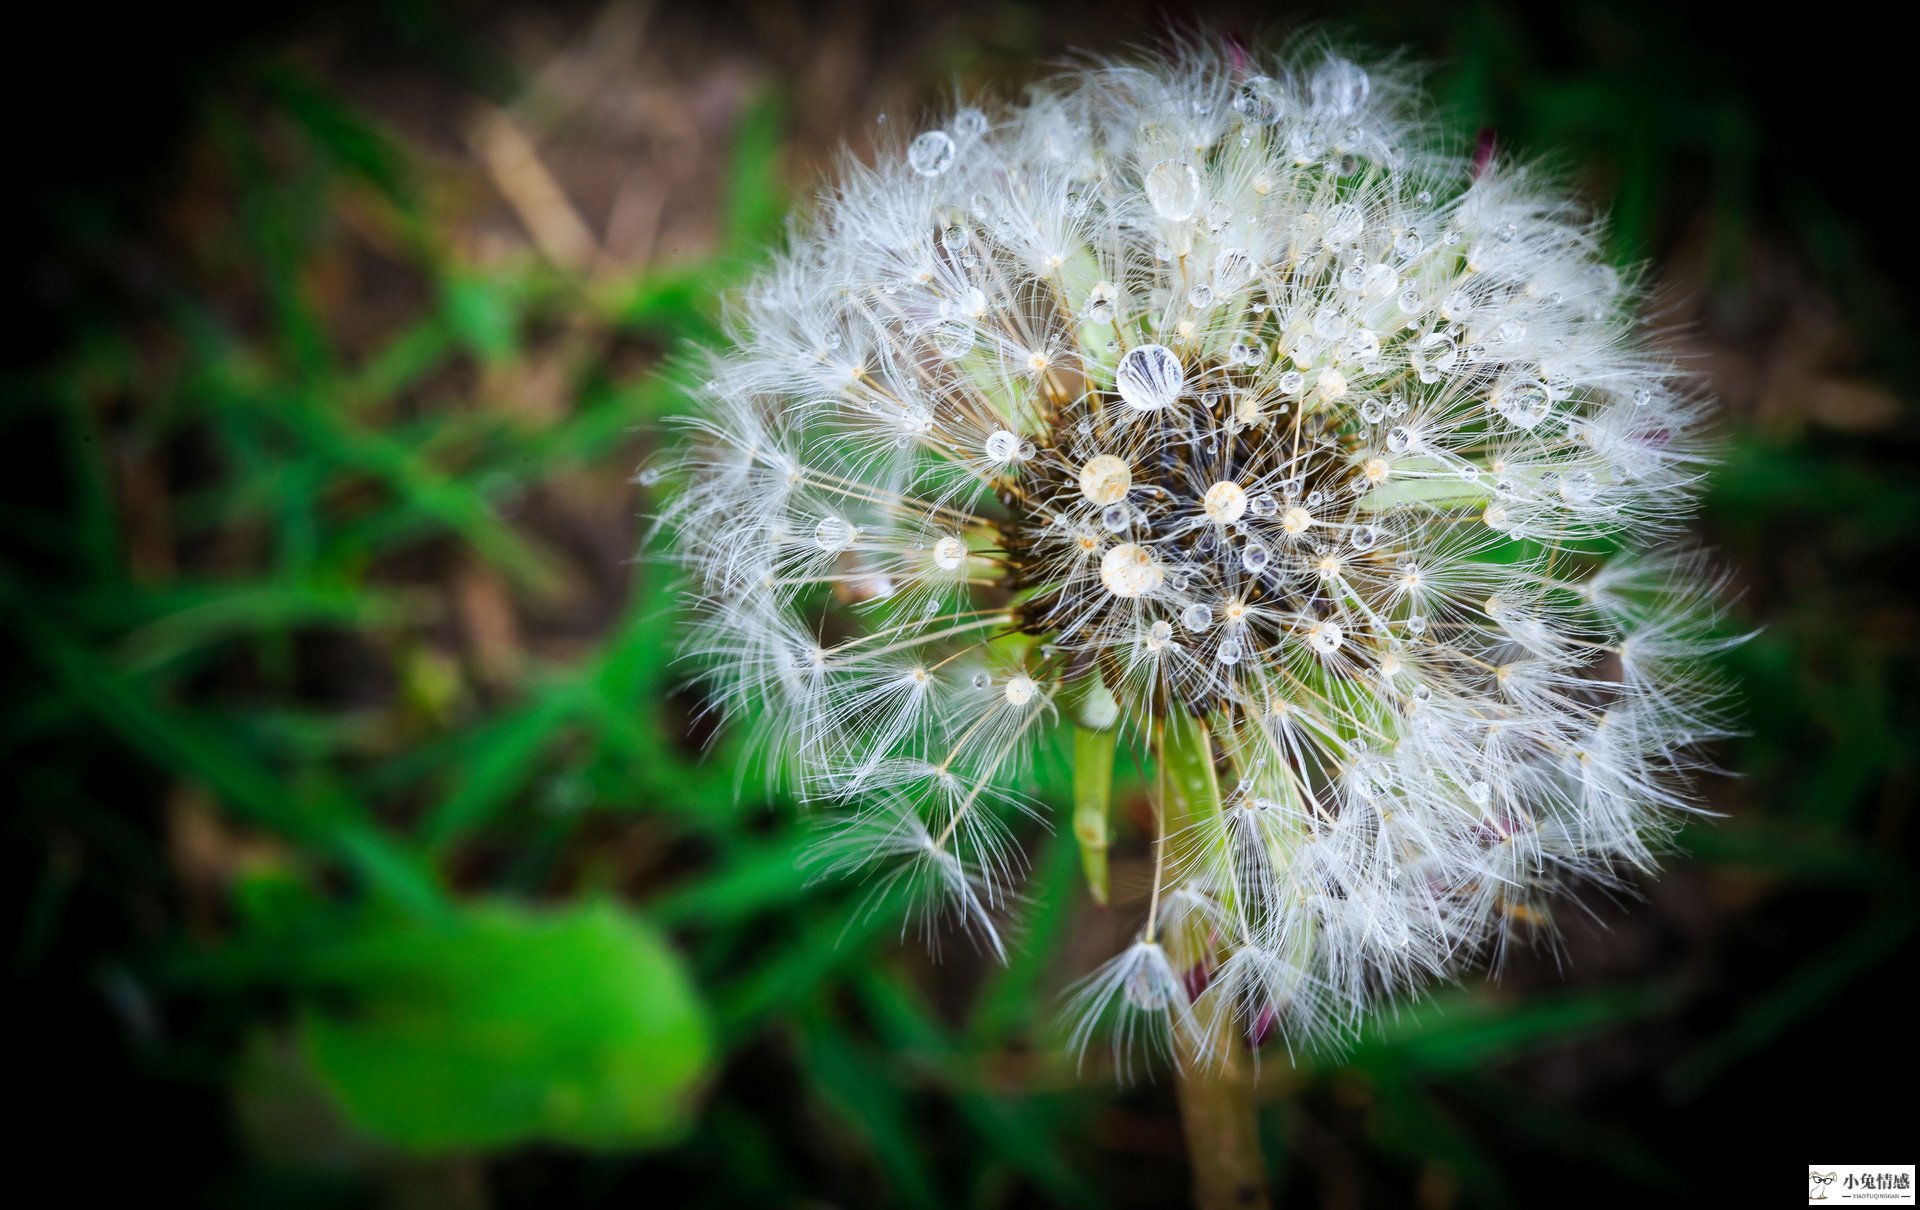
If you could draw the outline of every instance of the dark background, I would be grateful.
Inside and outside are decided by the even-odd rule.
[[[1760,632],[1725,661],[1745,687],[1747,736],[1724,745],[1708,821],[1640,900],[1567,906],[1563,943],[1381,1026],[1354,1054],[1268,1063],[1266,1137],[1284,1200],[1341,1207],[1791,1199],[1801,1162],[1911,1160],[1914,726],[1914,356],[1909,336],[1916,249],[1909,42],[1869,8],[1798,10],[1789,22],[1671,4],[1252,6],[826,4],[762,6],[423,4],[49,11],[0,83],[11,131],[0,577],[9,807],[5,875],[17,1095],[14,1181],[80,1198],[162,1194],[213,1205],[1169,1204],[1183,1188],[1177,1125],[1165,1084],[1124,1089],[1058,1061],[1050,1008],[1122,926],[1088,907],[1060,844],[1035,836],[1036,898],[1021,957],[1001,972],[952,947],[938,966],[886,924],[849,926],[858,896],[787,875],[804,839],[787,805],[734,800],[728,749],[701,763],[696,701],[663,657],[673,630],[655,574],[630,566],[645,502],[626,481],[677,404],[660,367],[679,342],[711,336],[715,304],[846,143],[942,102],[954,84],[1008,94],[1069,48],[1115,51],[1204,23],[1251,38],[1318,19],[1431,65],[1441,118],[1455,137],[1545,156],[1614,215],[1612,255],[1646,269],[1660,317],[1724,403],[1725,460],[1700,519],[1741,592],[1729,627]],[[548,1138],[419,1155],[350,1120],[301,1063],[302,1020],[346,994],[312,975],[308,957],[387,915],[365,833],[465,906],[493,896],[558,907],[605,899],[670,941],[713,1018],[715,1068],[675,1137],[586,1150]],[[536,149],[537,170],[510,155],[503,128]]]

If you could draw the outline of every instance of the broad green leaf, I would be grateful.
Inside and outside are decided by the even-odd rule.
[[[320,988],[341,994],[340,1006],[312,1004],[300,1020],[304,1051],[350,1121],[368,1133],[408,1150],[438,1151],[507,1146],[539,1140],[604,1149],[648,1147],[674,1141],[689,1128],[715,1052],[707,1010],[674,951],[645,923],[605,903],[549,916],[499,904],[473,908],[438,925],[382,928],[323,953],[308,968]]]

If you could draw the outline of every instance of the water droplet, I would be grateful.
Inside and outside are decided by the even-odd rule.
[[[1251,573],[1258,574],[1265,570],[1271,559],[1270,551],[1263,544],[1256,542],[1249,542],[1241,551],[1241,563],[1244,569]]]
[[[1533,429],[1544,419],[1551,407],[1550,395],[1545,385],[1536,380],[1527,379],[1505,386],[1499,390],[1493,402],[1494,409],[1511,424],[1522,429]]]
[[[932,337],[934,345],[942,355],[950,359],[961,358],[973,348],[976,338],[973,325],[962,321],[946,321],[935,326]]]
[[[926,177],[933,177],[944,173],[954,162],[956,151],[954,141],[944,130],[932,130],[919,135],[910,143],[907,155],[909,164],[916,173]]]
[[[1344,639],[1343,629],[1337,624],[1330,621],[1322,621],[1313,626],[1308,633],[1308,642],[1317,651],[1323,654],[1331,654],[1340,648]]]
[[[1354,530],[1350,538],[1351,544],[1356,550],[1363,551],[1371,549],[1378,544],[1384,534],[1379,526],[1372,524],[1363,524]]]
[[[990,434],[984,444],[984,452],[990,460],[1003,464],[1013,461],[1018,455],[1020,444],[1018,436],[1006,429],[999,429]]]
[[[1215,658],[1219,663],[1230,666],[1237,664],[1243,656],[1243,644],[1238,638],[1229,637],[1222,640],[1215,653]]]
[[[1369,424],[1376,424],[1384,418],[1384,409],[1379,402],[1369,399],[1360,406],[1359,413],[1362,420]]]
[[[1214,260],[1214,287],[1224,293],[1233,293],[1249,283],[1255,274],[1256,268],[1254,261],[1247,253],[1238,249],[1227,249],[1219,254]]]
[[[966,247],[970,240],[970,234],[965,226],[959,225],[948,226],[942,233],[941,238],[942,245],[951,252],[958,252]]]
[[[1457,342],[1446,332],[1433,332],[1422,338],[1416,345],[1410,359],[1420,381],[1425,384],[1436,383],[1453,370],[1459,362],[1459,352]]]
[[[952,571],[960,568],[966,558],[967,550],[965,543],[958,537],[950,535],[940,539],[934,546],[934,562],[943,570]]]
[[[991,675],[984,672],[976,672],[970,680],[974,688],[983,690],[991,686],[993,682]]]
[[[1281,392],[1289,394],[1296,394],[1302,390],[1305,381],[1303,373],[1290,370],[1279,375],[1276,380],[1276,386]]]
[[[856,541],[859,533],[858,529],[845,519],[837,516],[829,516],[820,521],[814,531],[814,542],[822,551],[837,552],[845,550]]]
[[[1149,626],[1149,635],[1154,641],[1164,644],[1170,640],[1173,632],[1171,624],[1164,620],[1157,620]]]
[[[1206,631],[1212,624],[1213,616],[1210,608],[1202,604],[1195,603],[1187,606],[1181,613],[1181,624],[1190,631],[1197,634]]]
[[[1467,789],[1468,798],[1477,806],[1485,806],[1490,802],[1492,795],[1492,788],[1490,784],[1484,781],[1476,780],[1469,785]]]
[[[1185,386],[1184,370],[1177,356],[1165,346],[1154,344],[1137,346],[1122,357],[1116,372],[1117,388],[1122,399],[1129,407],[1141,412],[1157,411],[1173,404],[1178,398]]]
[[[951,124],[954,134],[965,140],[976,139],[986,132],[988,125],[987,116],[978,108],[969,107],[961,109],[955,114]]]
[[[1189,292],[1188,297],[1189,306],[1197,310],[1205,310],[1213,305],[1214,297],[1214,290],[1208,285],[1203,283],[1194,286]]]
[[[1117,504],[1108,507],[1102,511],[1101,518],[1102,524],[1108,531],[1118,533],[1128,528],[1131,518],[1128,510],[1123,506]]]
[[[1114,304],[1118,291],[1112,283],[1102,281],[1098,283],[1090,290],[1086,304],[1087,318],[1098,323],[1108,323],[1112,321],[1114,313]]]
[[[1312,330],[1316,336],[1326,340],[1333,340],[1344,334],[1347,330],[1349,322],[1345,313],[1338,308],[1330,305],[1320,307],[1315,313],[1312,323]]]
[[[1263,492],[1251,498],[1249,504],[1252,511],[1258,516],[1269,517],[1275,514],[1278,509],[1278,502],[1272,494]]]
[[[1274,121],[1279,113],[1277,84],[1269,77],[1256,75],[1246,79],[1239,88],[1232,103],[1233,109],[1251,122],[1265,124]]]
[[[1424,634],[1428,626],[1428,621],[1424,615],[1412,615],[1407,619],[1406,627],[1410,635],[1418,636]]]
[[[1417,231],[1410,229],[1402,231],[1395,239],[1394,244],[1394,251],[1404,259],[1411,259],[1419,253],[1424,245],[1422,239]]]
[[[1023,674],[1019,674],[1009,678],[1004,686],[1003,693],[1004,700],[1009,704],[1017,707],[1026,705],[1031,702],[1038,692],[1038,686],[1033,679]]]
[[[1176,160],[1165,160],[1154,165],[1145,175],[1144,186],[1150,205],[1162,219],[1177,222],[1189,220],[1200,208],[1202,187],[1199,174],[1192,164]]]
[[[1387,445],[1390,451],[1402,452],[1408,449],[1412,443],[1412,435],[1409,429],[1404,426],[1397,426],[1389,430],[1387,438]]]

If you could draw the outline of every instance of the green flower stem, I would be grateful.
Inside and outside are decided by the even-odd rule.
[[[1193,1178],[1194,1203],[1201,1210],[1257,1210],[1271,1204],[1258,1130],[1251,1064],[1229,1019],[1218,1024],[1207,1038],[1176,1036],[1176,1090]],[[1220,815],[1223,804],[1207,720],[1173,709],[1161,731],[1159,756],[1171,790],[1163,807],[1167,835]]]

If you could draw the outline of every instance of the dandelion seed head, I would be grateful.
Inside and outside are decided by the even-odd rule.
[[[1268,62],[1193,45],[1158,60],[1097,64],[1041,83],[1017,106],[962,108],[843,173],[735,307],[706,375],[674,495],[661,518],[695,590],[692,654],[711,669],[715,702],[753,723],[762,758],[849,820],[834,841],[835,864],[876,864],[992,951],[1023,860],[1009,820],[1042,809],[1024,795],[1037,756],[1068,727],[1111,728],[1150,749],[1182,718],[1211,736],[1222,806],[1175,837],[1139,941],[1082,985],[1078,1045],[1098,1019],[1160,1051],[1223,1023],[1301,1044],[1349,1032],[1369,1006],[1498,955],[1542,926],[1551,893],[1647,868],[1686,811],[1697,746],[1727,732],[1726,689],[1702,664],[1718,647],[1719,581],[1676,535],[1709,462],[1698,434],[1708,408],[1638,323],[1633,285],[1603,261],[1600,227],[1548,181],[1497,159],[1476,168],[1434,148],[1408,74],[1304,44]]]

